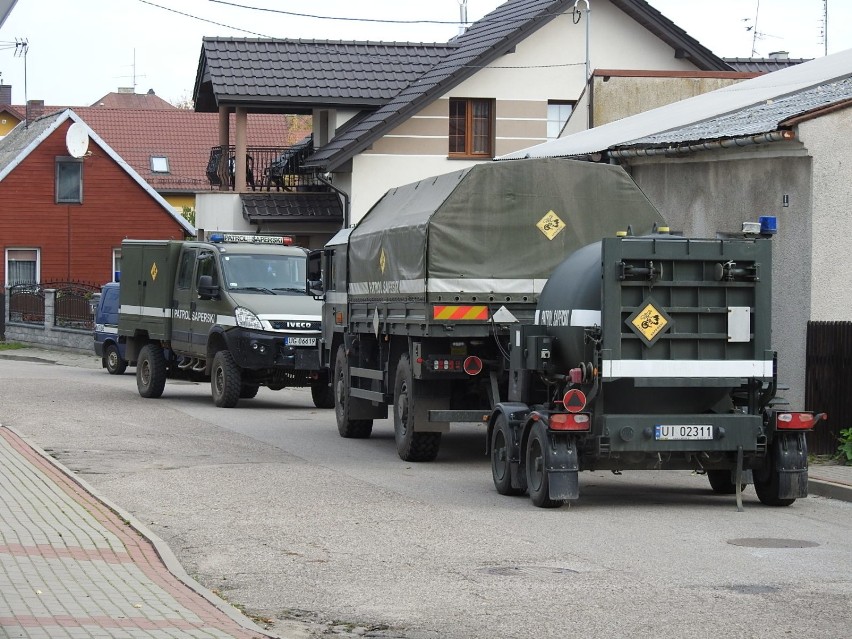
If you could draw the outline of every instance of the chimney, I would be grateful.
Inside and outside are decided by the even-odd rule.
[[[12,101],[12,86],[8,85],[0,84],[0,105],[11,105]]]
[[[767,56],[771,59],[787,60],[789,57],[789,52],[785,51],[777,51],[771,52]]]
[[[29,122],[40,117],[44,114],[45,107],[44,100],[28,100],[26,107],[26,117]]]
[[[135,92],[134,88],[132,87],[118,87],[117,93],[122,94],[134,94]]]

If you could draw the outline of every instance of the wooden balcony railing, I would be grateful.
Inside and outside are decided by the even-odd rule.
[[[318,171],[303,167],[303,162],[313,151],[312,141],[310,137],[292,147],[247,147],[246,158],[246,187],[252,190],[278,191],[325,190],[325,186],[317,179]],[[223,146],[215,146],[211,148],[206,174],[211,187],[221,189],[224,183],[227,190],[234,190],[235,147],[230,145],[225,153]]]

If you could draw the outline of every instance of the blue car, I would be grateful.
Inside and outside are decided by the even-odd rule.
[[[117,329],[119,306],[119,282],[109,282],[102,287],[95,313],[94,348],[96,354],[102,358],[102,365],[110,374],[119,375],[124,373],[129,363],[125,358],[125,347],[124,338],[118,338]]]

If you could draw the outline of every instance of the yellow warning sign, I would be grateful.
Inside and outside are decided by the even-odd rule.
[[[549,240],[553,240],[565,227],[564,223],[554,211],[550,210],[536,225]]]
[[[382,274],[384,274],[385,269],[387,260],[386,259],[386,255],[384,250],[382,247],[380,254],[379,263]]]
[[[155,281],[157,277],[158,271],[158,269],[156,264],[155,261],[152,265],[150,273],[153,281],[154,280]]]
[[[665,329],[669,322],[664,314],[656,308],[652,303],[648,303],[645,307],[636,314],[630,321],[637,331],[642,336],[649,342],[653,341],[655,337]]]

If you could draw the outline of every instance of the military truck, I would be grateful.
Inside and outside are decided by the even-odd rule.
[[[331,369],[338,431],[345,438],[369,437],[374,422],[392,410],[398,455],[405,461],[435,460],[443,434],[454,421],[482,423],[496,491],[504,495],[528,493],[535,506],[552,507],[579,497],[579,470],[688,469],[707,474],[713,491],[737,494],[752,480],[763,503],[785,506],[807,493],[807,451],[804,433],[820,418],[808,412],[780,410],[775,402],[776,368],[771,343],[771,223],[748,227],[748,234],[730,238],[688,239],[669,233],[662,217],[621,167],[558,159],[538,159],[486,164],[390,190],[354,228],[339,233],[324,249],[322,358]]]
[[[315,406],[330,408],[333,404],[326,370],[321,369],[316,343],[320,334],[320,303],[308,293],[307,252],[287,237],[225,233],[211,235],[208,241],[161,241],[125,240],[122,244],[122,264],[118,334],[126,344],[126,360],[136,361],[137,388],[143,398],[161,397],[168,377],[210,382],[215,406],[231,408],[241,400],[255,397],[261,385],[277,391],[286,387],[310,387]]]

